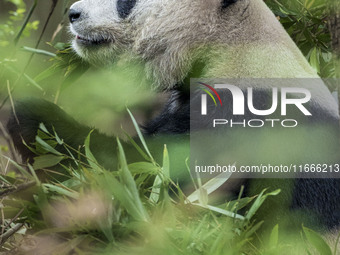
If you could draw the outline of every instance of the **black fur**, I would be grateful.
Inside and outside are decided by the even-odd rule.
[[[118,0],[117,3],[117,10],[120,18],[124,19],[128,17],[129,13],[130,14],[136,3],[136,0]]]
[[[304,209],[308,212],[310,209],[315,214],[320,221],[320,225],[329,228],[340,225],[340,205],[339,201],[340,195],[340,179],[332,179],[297,179],[294,186],[294,194],[291,207],[294,209]]]
[[[223,0],[222,3],[222,8],[226,8],[231,5],[237,2],[239,0]]]
[[[143,128],[145,133],[149,135],[160,134],[179,134],[188,133],[190,130],[190,118],[187,117],[190,116],[190,95],[177,90],[173,90],[171,94],[170,98],[163,109],[163,111],[155,118],[147,123]]]

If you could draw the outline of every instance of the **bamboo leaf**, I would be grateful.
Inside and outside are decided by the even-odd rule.
[[[145,150],[152,161],[154,162],[154,160],[148,148],[144,138],[139,127],[139,126],[134,117],[128,108],[127,110],[132,120],[134,126],[137,132],[139,138]]]
[[[33,168],[34,170],[46,168],[54,166],[60,163],[64,158],[63,156],[58,156],[51,154],[48,154],[37,157],[35,157],[34,160]]]
[[[308,228],[304,227],[303,226],[303,231],[306,237],[310,244],[312,244],[314,248],[318,251],[320,255],[332,255],[332,253],[331,249],[328,245],[319,234]]]
[[[41,145],[44,150],[46,150],[46,151],[59,156],[62,156],[62,154],[56,150],[51,146],[43,140],[38,136],[36,136],[36,142],[40,145]]]
[[[203,205],[198,203],[194,203],[192,204],[203,208],[205,208],[221,214],[229,217],[234,218],[241,220],[245,220],[245,217],[239,214],[234,213],[220,208],[208,205],[206,206]]]
[[[247,214],[245,217],[249,220],[254,216],[257,211],[261,206],[265,200],[266,200],[268,196],[275,196],[279,194],[280,193],[280,189],[274,191],[269,193],[264,194],[264,192],[267,190],[265,189],[260,193],[252,205]]]
[[[33,53],[38,54],[39,54],[51,57],[56,57],[56,54],[49,52],[45,50],[37,49],[29,47],[24,46],[23,48],[22,46],[22,50]]]
[[[126,203],[134,208],[133,212],[133,216],[137,219],[144,221],[149,221],[149,217],[144,207],[140,198],[138,190],[135,182],[128,168],[123,148],[118,138],[117,139],[118,148],[119,156],[119,161],[121,169],[120,174],[121,184],[116,182],[117,186],[121,186],[121,191],[125,191],[124,195],[126,199],[122,199],[122,195],[119,189],[115,187],[116,194],[120,194],[119,197],[121,197],[120,201],[122,202],[126,201]]]
[[[208,195],[215,191],[216,190],[220,187],[230,178],[231,174],[232,173],[225,172],[227,173],[222,173],[213,178],[206,183],[202,186],[207,192]],[[191,202],[191,203],[196,201],[199,200],[200,195],[200,191],[201,190],[197,189],[192,194],[188,196],[188,201]]]
[[[275,225],[271,233],[269,241],[269,247],[273,248],[277,247],[278,243],[279,231],[279,225],[277,225],[279,224]]]
[[[60,195],[76,199],[80,197],[79,196],[78,192],[67,190],[69,189],[65,189],[65,188],[50,184],[43,184],[43,187],[47,189],[47,190],[51,192],[55,192],[59,194]]]
[[[93,131],[93,129],[88,135],[85,140],[85,154],[87,158],[87,160],[89,164],[93,170],[98,172],[102,172],[102,169],[100,168],[98,163],[96,159],[92,153],[90,149],[90,138]]]
[[[158,175],[157,175],[154,181],[152,188],[151,193],[149,198],[150,202],[156,204],[159,200],[160,195],[161,191],[162,181],[161,177]]]

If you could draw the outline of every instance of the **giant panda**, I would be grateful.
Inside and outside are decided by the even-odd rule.
[[[190,78],[298,78],[319,79],[316,71],[312,68],[276,18],[262,0],[99,0],[82,0],[71,6],[70,13],[71,31],[74,35],[73,48],[80,57],[97,66],[109,66],[118,62],[120,55],[142,64],[144,68],[143,74],[149,82],[151,88],[160,91],[169,91],[171,95],[162,112],[155,118],[143,125],[148,144],[155,155],[159,154],[163,144],[167,144],[174,168],[182,168],[189,151],[190,105],[199,102],[199,94],[189,95],[189,83]],[[295,211],[306,216],[299,222],[308,225],[314,224],[331,230],[340,224],[340,184],[338,179],[291,179],[286,182],[271,180],[245,181],[246,189],[249,195],[267,187],[272,188],[279,187],[283,189],[282,200],[274,199],[270,205],[271,211],[270,215],[279,215],[281,210]],[[41,100],[28,100],[16,103],[16,115],[11,118],[7,127],[17,148],[25,160],[32,160],[34,156],[22,142],[22,137],[28,145],[34,141],[40,123],[44,123],[49,130],[53,127],[66,143],[76,148],[83,144],[86,137],[91,129],[80,124],[54,104]],[[310,106],[313,112],[313,122],[328,123],[337,130],[339,119],[337,104],[324,84],[319,81],[310,83],[307,88],[312,94]],[[100,163],[109,169],[117,165],[117,157],[114,153],[116,145],[113,139],[95,130],[91,137],[91,148]],[[129,161],[133,162],[141,159],[127,142],[124,146]],[[254,90],[258,90],[262,99],[262,90],[270,89],[259,84],[254,86]],[[336,131],[329,136],[336,141]],[[230,102],[229,95],[222,95]],[[326,138],[330,134],[323,132]],[[309,214],[314,216],[307,219]]]

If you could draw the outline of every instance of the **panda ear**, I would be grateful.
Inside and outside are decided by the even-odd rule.
[[[239,0],[222,0],[221,7],[222,5],[222,9],[226,8],[231,5],[237,2]]]

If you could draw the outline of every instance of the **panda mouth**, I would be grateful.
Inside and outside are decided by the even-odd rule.
[[[108,44],[112,42],[112,40],[104,38],[93,38],[95,39],[85,38],[81,36],[77,35],[76,36],[76,42],[82,45],[87,46],[97,46],[105,44]]]

